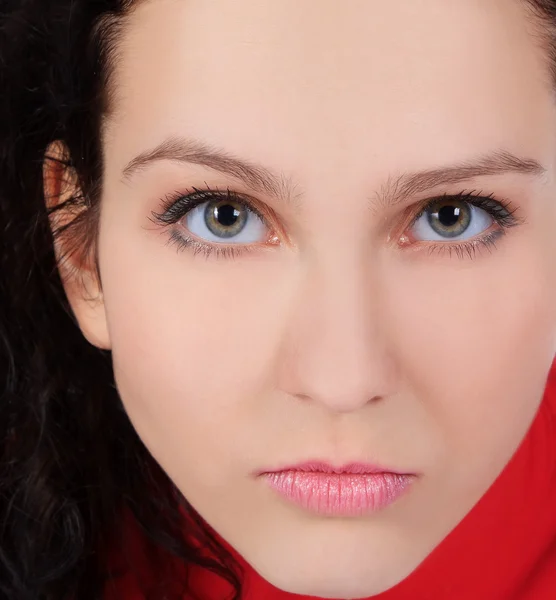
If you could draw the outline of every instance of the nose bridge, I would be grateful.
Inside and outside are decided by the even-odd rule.
[[[384,290],[380,289],[380,277],[377,270],[370,271],[365,265],[354,260],[337,260],[310,266],[294,300],[287,331],[285,353],[281,377],[283,389],[296,396],[317,402],[336,412],[346,412],[356,410],[371,401],[389,395],[392,378],[384,322],[381,313]]]

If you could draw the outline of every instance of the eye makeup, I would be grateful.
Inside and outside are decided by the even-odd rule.
[[[169,231],[169,242],[180,251],[189,251],[196,255],[221,259],[237,258],[247,253],[258,252],[280,246],[280,236],[272,225],[272,211],[253,199],[228,189],[223,190],[207,186],[203,189],[193,188],[176,192],[165,197],[161,202],[161,212],[152,212],[152,221]],[[463,191],[456,194],[445,194],[428,199],[409,207],[410,220],[399,240],[399,248],[416,247],[425,249],[430,253],[446,253],[450,256],[454,255],[461,259],[473,259],[478,250],[485,248],[491,252],[508,230],[521,224],[523,220],[515,214],[516,210],[509,201],[476,191]],[[234,244],[230,236],[222,236],[223,242],[205,240],[189,231],[184,223],[191,212],[205,204],[213,208],[211,218],[218,217],[218,207],[226,207],[227,211],[222,214],[239,216],[241,211],[261,221],[269,232],[263,241],[245,244]],[[464,215],[464,222],[470,223],[470,211],[479,212],[491,221],[490,227],[468,239],[457,239],[453,234],[453,228],[457,223],[457,217]],[[432,240],[416,239],[411,229],[425,217],[433,228],[435,220],[448,219],[448,225],[439,224],[448,233],[445,240]]]

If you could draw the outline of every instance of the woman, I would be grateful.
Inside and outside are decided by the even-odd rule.
[[[0,596],[11,599],[190,598],[285,598],[292,594],[326,598],[545,599],[556,594],[556,390],[548,377],[556,350],[556,108],[554,99],[556,3],[546,0],[301,1],[207,0],[0,0],[0,157],[2,452]]]

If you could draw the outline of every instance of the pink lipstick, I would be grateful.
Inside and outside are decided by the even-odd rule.
[[[361,463],[351,463],[339,468],[323,462],[308,462],[259,473],[270,487],[286,500],[308,511],[325,516],[352,517],[368,515],[381,509],[392,503],[408,490],[417,475],[397,472],[390,469]]]

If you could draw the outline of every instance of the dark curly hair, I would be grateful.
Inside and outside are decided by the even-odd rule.
[[[101,118],[110,109],[109,76],[116,54],[116,43],[127,13],[134,8],[129,0],[0,0],[0,389],[0,598],[12,600],[90,600],[102,598],[104,586],[119,574],[111,571],[107,555],[114,553],[122,555],[122,569],[141,570],[128,549],[130,525],[141,534],[145,554],[156,572],[157,585],[144,590],[146,599],[181,598],[188,585],[183,565],[198,564],[226,578],[239,598],[241,575],[226,551],[217,544],[211,531],[186,503],[139,439],[125,412],[115,388],[110,354],[92,347],[82,336],[66,299],[56,265],[52,236],[43,190],[43,161],[50,142],[61,140],[70,152],[66,167],[78,176],[82,194],[54,207],[76,215],[75,221],[55,230],[55,235],[71,236],[72,248],[94,257],[96,215],[102,178]],[[211,554],[198,552],[199,541]]]
[[[111,107],[111,77],[127,16],[141,0],[0,0],[0,489],[0,600],[101,600],[107,582],[118,577],[107,557],[114,551],[122,557],[122,569],[141,570],[128,551],[131,528],[140,535],[145,556],[156,573],[157,585],[145,585],[144,598],[168,599],[181,597],[188,590],[187,565],[209,569],[229,582],[231,598],[241,597],[242,571],[209,528],[184,499],[142,443],[129,420],[115,389],[110,354],[87,343],[77,326],[60,281],[53,245],[57,235],[71,241],[70,249],[94,263],[97,218],[103,171],[101,121]],[[59,139],[68,150],[67,157],[50,157],[78,179],[80,194],[52,206],[44,198],[43,167],[48,147]],[[552,71],[556,78],[556,0],[524,0],[546,49]],[[71,222],[52,228],[53,218],[59,210],[76,216]]]

